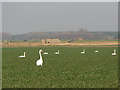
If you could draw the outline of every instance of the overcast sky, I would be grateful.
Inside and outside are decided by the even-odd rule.
[[[2,3],[0,1],[0,32],[2,32]],[[1,38],[1,34],[0,36]]]
[[[12,2],[3,2],[2,7],[2,12],[3,18],[2,16],[3,22],[3,32],[8,32],[12,34],[18,34],[31,32],[42,31],[40,32],[59,31],[77,31],[81,28],[85,28],[89,31],[117,31],[118,27],[118,9],[117,2],[99,2],[97,3],[93,2],[87,3],[89,2],[84,3],[80,2],[16,2],[18,3]]]

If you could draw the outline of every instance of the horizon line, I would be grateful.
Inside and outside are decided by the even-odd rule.
[[[39,33],[37,32],[42,33],[47,33],[54,32],[52,33],[56,32],[60,33],[58,32],[79,32],[79,30],[77,31],[46,31],[48,32],[40,31],[29,32],[21,33],[16,33],[4,32],[5,31],[0,32],[1,33],[7,33],[11,35],[18,35],[22,34],[35,33]],[[117,31],[86,31],[89,32],[119,32]]]

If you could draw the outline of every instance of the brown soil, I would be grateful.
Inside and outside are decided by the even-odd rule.
[[[45,46],[53,46],[57,45],[66,46],[76,46],[81,47],[85,46],[92,47],[118,47],[119,44],[120,46],[120,42],[116,41],[96,41],[92,42],[88,42],[74,43],[58,43],[48,44],[34,43],[30,42],[29,44],[29,42],[21,43],[11,43],[7,44],[1,43],[0,46],[5,47],[38,47],[42,45]]]

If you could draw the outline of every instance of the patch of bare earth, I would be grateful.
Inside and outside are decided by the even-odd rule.
[[[116,41],[95,41],[93,42],[88,42],[74,43],[53,43],[49,44],[35,43],[30,42],[20,43],[10,43],[6,44],[2,43],[2,47],[38,47],[42,45],[43,46],[54,46],[58,45],[65,46],[83,46],[96,47],[118,47],[120,42]]]

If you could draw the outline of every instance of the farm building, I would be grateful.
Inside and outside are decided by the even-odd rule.
[[[43,39],[42,38],[41,43],[60,43],[62,42],[58,39]]]
[[[4,40],[3,43],[5,44],[9,44],[9,41],[8,40]]]

